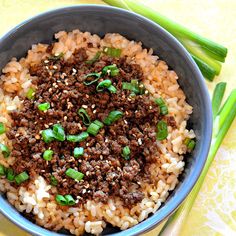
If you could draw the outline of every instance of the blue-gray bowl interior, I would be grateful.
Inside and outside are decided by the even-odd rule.
[[[103,36],[109,32],[119,33],[130,39],[142,42],[144,47],[149,48],[153,48],[155,53],[168,64],[171,68],[175,70],[179,77],[179,82],[186,95],[188,101],[193,107],[193,113],[189,121],[189,127],[195,131],[197,138],[197,143],[193,153],[185,158],[186,164],[184,172],[180,179],[180,183],[157,212],[141,223],[125,231],[121,231],[110,226],[106,229],[104,234],[127,235],[138,235],[151,229],[172,213],[186,197],[194,185],[200,174],[205,162],[208,152],[211,139],[212,126],[211,105],[207,89],[203,78],[200,72],[188,53],[177,40],[159,26],[148,20],[136,14],[116,8],[94,5],[82,5],[59,9],[42,14],[22,23],[0,39],[0,70],[13,57],[19,58],[26,55],[27,50],[35,43],[51,43],[55,32],[62,30],[69,31],[78,28],[82,31],[88,31]],[[32,223],[15,210],[2,196],[0,199],[0,211],[16,224],[34,235],[59,235],[59,233],[53,233]]]

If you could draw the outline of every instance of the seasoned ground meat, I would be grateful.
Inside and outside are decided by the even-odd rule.
[[[160,118],[159,109],[147,92],[142,94],[132,94],[130,90],[122,90],[122,82],[130,82],[135,79],[139,84],[143,79],[142,69],[136,64],[128,63],[125,57],[113,58],[104,55],[96,62],[92,64],[86,62],[87,58],[86,50],[82,48],[75,52],[69,60],[65,61],[61,58],[51,57],[37,65],[31,66],[30,71],[31,75],[36,77],[33,83],[37,88],[33,99],[24,98],[22,111],[12,111],[11,116],[13,121],[12,130],[7,133],[8,137],[12,142],[13,148],[12,155],[18,159],[12,167],[17,174],[26,171],[32,180],[37,175],[41,175],[50,183],[52,175],[57,181],[56,187],[59,195],[71,194],[75,199],[79,199],[77,205],[89,199],[105,202],[112,196],[120,197],[128,207],[142,200],[144,196],[139,181],[149,182],[149,167],[158,154],[156,142],[156,125]],[[84,108],[92,121],[97,120],[103,121],[111,111],[118,110],[123,112],[123,116],[110,125],[104,125],[95,136],[91,135],[85,140],[79,143],[71,142],[67,140],[63,141],[54,140],[48,143],[43,142],[41,135],[42,130],[49,129],[55,124],[61,124],[67,135],[76,135],[87,129],[78,113],[79,108]],[[119,74],[115,76],[103,75],[97,82],[90,85],[84,84],[85,76],[90,73],[99,72],[106,66],[114,64],[119,68]],[[107,90],[96,92],[96,85],[104,79],[110,79],[117,90],[115,94]],[[84,174],[82,181],[76,181],[65,174],[69,167]],[[43,152],[48,149],[54,150],[52,160],[47,161],[42,158]],[[84,147],[84,154],[77,158],[73,156],[74,147]],[[46,111],[39,111],[38,105],[46,102],[50,103],[50,108]],[[127,145],[130,149],[130,155],[125,158],[122,152]],[[175,123],[174,118],[168,117],[168,123],[174,127]],[[50,45],[46,52],[51,53]],[[24,185],[28,184],[27,180]],[[93,80],[94,77],[88,79]]]

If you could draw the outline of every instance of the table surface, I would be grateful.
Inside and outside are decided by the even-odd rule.
[[[231,236],[236,235],[236,210],[235,206],[236,198],[236,190],[235,186],[236,178],[236,172],[234,167],[236,166],[236,123],[235,121],[217,154],[217,155],[210,169],[205,182],[182,231],[180,236],[221,236],[219,235]],[[226,95],[228,95],[233,88],[236,88],[236,74],[235,70],[236,66],[236,0],[146,0],[145,3],[161,13],[186,26],[194,31],[226,46],[229,50],[228,56],[220,75],[213,83],[206,83],[211,94],[216,83],[223,81],[227,81],[227,86]],[[51,9],[70,5],[91,3],[102,4],[102,1],[96,0],[92,1],[78,0],[0,0],[0,36],[22,21],[41,12]],[[26,236],[28,234],[12,224],[7,219],[0,215],[0,235],[11,235]],[[156,228],[145,235],[146,236],[157,235],[161,227]]]

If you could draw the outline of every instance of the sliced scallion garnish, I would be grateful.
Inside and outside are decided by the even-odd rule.
[[[50,56],[48,59],[54,61],[56,61],[62,59],[64,55],[65,54],[61,52],[60,54]]]
[[[35,89],[33,88],[29,88],[29,89],[26,94],[26,96],[29,100],[34,99],[35,91]]]
[[[89,124],[90,126],[91,120],[87,112],[84,108],[80,108],[78,111],[78,115],[81,117],[84,124],[84,125],[88,126]]]
[[[114,87],[116,86],[110,85],[107,89],[112,93],[116,93],[117,91],[118,90]]]
[[[84,174],[78,171],[71,168],[70,168],[66,170],[65,174],[69,177],[75,180],[79,181],[83,179],[84,175]]]
[[[16,176],[15,177],[15,181],[18,185],[29,179],[29,176],[25,171],[21,173]]]
[[[89,134],[87,132],[83,132],[77,135],[67,135],[66,137],[68,141],[73,142],[81,142],[88,138],[89,136]]]
[[[105,89],[106,89],[111,86],[112,83],[111,80],[107,79],[102,81],[97,85],[96,90],[97,92],[101,92]]]
[[[45,150],[43,154],[43,158],[47,161],[51,161],[53,156],[53,151],[48,149],[49,150]]]
[[[129,146],[125,146],[122,151],[122,156],[125,160],[129,160],[131,151],[130,150]]]
[[[13,169],[12,168],[8,168],[6,171],[6,178],[10,181],[14,181],[15,177],[15,174]]]
[[[86,85],[90,85],[98,81],[101,76],[101,73],[91,73],[87,74],[84,78],[86,79],[82,82]],[[88,79],[88,78],[92,78],[95,77],[95,79],[89,80]]]
[[[83,155],[84,153],[84,148],[82,147],[76,147],[73,152],[74,157],[77,158]]]
[[[55,200],[56,198],[56,201],[59,205],[64,206],[68,205],[67,204],[67,201],[63,195],[61,195],[57,194]]]
[[[74,199],[71,195],[65,195],[64,198],[66,199],[67,205],[71,206],[76,204],[75,200]]]
[[[53,127],[53,135],[56,140],[60,141],[64,141],[65,139],[65,132],[63,127],[59,124],[54,124]]]
[[[101,53],[99,50],[91,60],[87,60],[85,63],[90,65],[94,63],[100,58]]]
[[[87,129],[87,132],[92,135],[95,136],[96,136],[99,131],[101,127],[95,123],[93,122],[92,122]]]
[[[104,67],[102,70],[102,75],[106,75],[107,74],[113,77],[114,76],[118,75],[119,74],[119,70],[117,66],[114,64],[113,65],[109,65]]]
[[[57,186],[58,182],[54,175],[51,175],[50,178],[50,184],[54,186]]]
[[[156,135],[158,140],[163,140],[167,138],[168,134],[167,123],[164,121],[162,120],[158,122],[157,127],[157,131]]]
[[[1,163],[0,165],[0,176],[5,176],[5,165],[4,167]]]
[[[155,103],[160,107],[160,111],[161,115],[165,115],[168,114],[168,108],[164,100],[162,100],[164,99],[160,97],[160,98],[155,99]]]
[[[107,125],[110,125],[119,119],[123,116],[123,112],[121,111],[115,110],[117,111],[113,111],[109,113],[109,114],[105,119],[103,123]]]
[[[0,135],[6,132],[6,129],[4,124],[2,123],[4,122],[0,122]]]
[[[38,109],[41,111],[47,111],[50,107],[50,103],[46,102],[44,103],[42,103],[38,105]]]
[[[54,140],[54,135],[53,130],[49,129],[45,129],[47,130],[43,130],[41,134],[42,138],[44,142],[48,143]]]
[[[0,144],[0,149],[4,157],[4,158],[8,158],[10,156],[10,152],[9,148],[5,145],[4,144]]]
[[[120,57],[121,53],[121,49],[109,47],[104,47],[103,50],[104,53],[109,56],[114,57]]]

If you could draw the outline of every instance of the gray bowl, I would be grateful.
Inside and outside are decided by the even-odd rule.
[[[126,37],[137,41],[141,41],[145,47],[154,49],[154,52],[167,62],[169,66],[175,70],[179,77],[179,82],[187,97],[187,101],[193,106],[193,113],[189,122],[189,127],[193,128],[197,137],[197,143],[193,153],[186,160],[186,167],[180,179],[180,183],[157,212],[144,221],[133,227],[124,231],[120,231],[116,228],[108,227],[103,234],[124,235],[139,235],[152,229],[171,214],[181,204],[193,187],[197,180],[202,170],[208,154],[211,139],[212,129],[212,125],[211,104],[206,86],[203,78],[198,68],[188,53],[178,41],[161,27],[145,18],[130,12],[111,7],[94,5],[80,5],[51,11],[44,13],[24,22],[16,27],[0,39],[0,70],[13,57],[19,58],[26,55],[27,50],[35,43],[51,43],[53,39],[53,34],[61,30],[69,31],[78,28],[82,31],[87,31],[103,36],[109,32],[114,32],[119,33]],[[4,196],[0,196],[0,211],[17,225],[34,235],[46,236],[49,235],[64,235],[61,233],[57,233],[49,231],[31,222],[25,218],[9,204]]]

